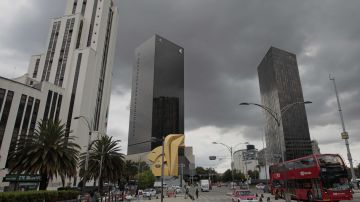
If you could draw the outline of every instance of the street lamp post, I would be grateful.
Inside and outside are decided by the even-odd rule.
[[[346,133],[345,125],[344,121],[341,107],[340,102],[336,85],[335,78],[330,76],[329,74],[329,78],[332,82],[333,81],[334,88],[337,100],[339,114],[342,126],[343,131],[341,135],[342,135],[342,139],[344,139],[347,151],[347,155],[350,166],[351,173],[352,177],[352,181],[355,182],[356,180],[355,172],[354,172],[352,156],[350,150],[349,143],[348,138],[349,140],[349,136],[347,132]]]
[[[233,163],[234,165],[233,156],[233,149],[240,144],[249,144],[248,142],[242,143],[238,143],[237,145],[233,146],[229,146],[223,143],[217,142],[211,142],[214,144],[219,144],[224,146],[229,150],[231,159],[231,171],[232,179],[232,183],[234,183],[234,170],[233,165],[234,167]]]
[[[182,187],[183,175],[183,169],[185,166],[185,164],[181,163],[178,165],[180,168],[181,175],[180,182],[180,187]]]
[[[73,118],[76,120],[77,120],[81,118],[85,121],[88,127],[89,131],[88,142],[86,154],[85,165],[83,183],[83,187],[85,187],[86,183],[87,172],[88,168],[89,156],[89,152],[90,148],[91,140],[92,129],[90,124],[88,120],[85,116],[78,116]]]
[[[299,101],[301,102],[297,102],[291,103],[287,105],[280,109],[280,114],[268,107],[260,104],[254,103],[245,102],[238,104],[241,105],[253,105],[261,108],[267,112],[271,117],[273,117],[277,124],[277,126],[279,129],[282,123],[282,114],[283,114],[289,110],[292,107],[299,104],[309,104],[313,102],[309,101]],[[280,148],[281,156],[281,162],[284,163],[285,159],[285,154],[283,150],[283,146],[280,141],[280,135],[278,135],[278,140]],[[286,192],[288,191],[287,188],[287,180],[285,180],[285,188]],[[287,197],[286,200],[288,201]]]
[[[161,176],[161,202],[163,202],[164,195],[163,192],[164,174],[164,147],[165,137],[163,137],[162,140],[162,161]]]

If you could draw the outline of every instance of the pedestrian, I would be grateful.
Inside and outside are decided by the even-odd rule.
[[[96,202],[97,200],[96,195],[92,190],[90,193],[90,202]]]
[[[358,181],[357,182],[357,188],[360,189],[360,180]]]
[[[189,193],[189,189],[186,185],[185,191],[186,189],[185,194],[185,199],[187,199]]]
[[[196,189],[196,193],[195,191],[196,195],[197,200],[198,198],[199,192],[197,187]]]

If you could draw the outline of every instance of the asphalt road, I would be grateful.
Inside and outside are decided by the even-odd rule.
[[[231,202],[231,197],[226,194],[231,192],[230,188],[224,187],[213,187],[213,189],[208,192],[199,192],[199,198],[194,200],[196,202]],[[188,198],[184,200],[184,196],[183,194],[179,194],[176,198],[164,198],[164,202],[192,202],[192,200]],[[267,197],[270,197],[270,201],[273,202],[286,202],[283,199],[275,200],[274,196],[273,196],[269,194],[265,194],[264,197],[264,202],[266,201]],[[360,202],[360,190],[355,190],[355,193],[354,193],[352,202]],[[152,202],[160,202],[160,199],[155,199],[153,198],[152,200],[144,199],[139,200],[145,202],[147,201]],[[259,196],[263,192],[255,189],[250,190],[254,193],[258,193]],[[293,200],[292,202],[297,202]]]
[[[213,190],[211,190],[208,192],[199,192],[199,198],[196,200],[194,201],[205,202],[210,202],[231,201],[231,197],[226,195],[228,193],[232,191],[229,188],[225,187],[213,187]],[[278,199],[280,200],[275,200],[274,196],[273,196],[269,194],[264,194],[264,202],[266,201],[267,197],[270,197],[270,201],[275,202],[283,202],[286,200]],[[355,190],[355,192],[353,196],[353,200],[350,201],[356,202],[360,202],[360,190]],[[258,195],[259,197],[262,193],[262,191],[254,189],[250,190],[254,193],[258,193]],[[293,202],[297,202],[295,201],[293,200]]]

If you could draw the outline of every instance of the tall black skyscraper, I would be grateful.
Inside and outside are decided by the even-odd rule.
[[[169,134],[184,134],[184,49],[181,47],[157,35],[155,35],[135,49],[135,57],[133,73],[130,118],[128,144],[128,154],[136,154],[150,151],[156,147],[161,145],[161,142],[149,142],[152,137],[161,138]]]
[[[285,153],[285,160],[288,160],[304,156],[312,153],[311,141],[309,131],[306,113],[304,104],[300,104],[294,105],[284,113],[279,112],[284,107],[292,103],[304,101],[299,73],[295,54],[271,47],[263,59],[258,67],[258,72],[262,104],[266,106],[281,115],[281,126],[278,128],[276,121],[270,115],[266,113],[266,125],[265,129],[266,139],[266,143],[269,153],[273,157],[272,162],[276,161],[281,153],[280,145]]]

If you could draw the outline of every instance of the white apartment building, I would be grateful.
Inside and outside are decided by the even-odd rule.
[[[44,53],[32,56],[29,64],[28,71],[24,76],[14,79],[0,78],[0,187],[8,186],[9,182],[3,182],[3,178],[7,173],[6,164],[10,143],[33,132],[37,122],[43,119],[59,119],[66,127],[67,131],[72,131],[71,135],[77,136],[76,141],[82,148],[82,152],[86,151],[89,137],[89,127],[82,119],[74,120],[74,117],[83,116],[89,121],[92,132],[106,133],[111,90],[111,80],[117,34],[118,10],[113,0],[68,0],[64,16],[52,19],[48,36],[46,40]],[[61,180],[55,180],[49,183],[49,189],[61,186]]]
[[[257,150],[255,149],[249,149],[251,150],[245,149],[241,149],[243,150],[238,150],[233,153],[234,165],[234,169],[235,169],[242,172],[241,173],[247,174],[250,170],[252,171],[259,170],[258,167]]]

